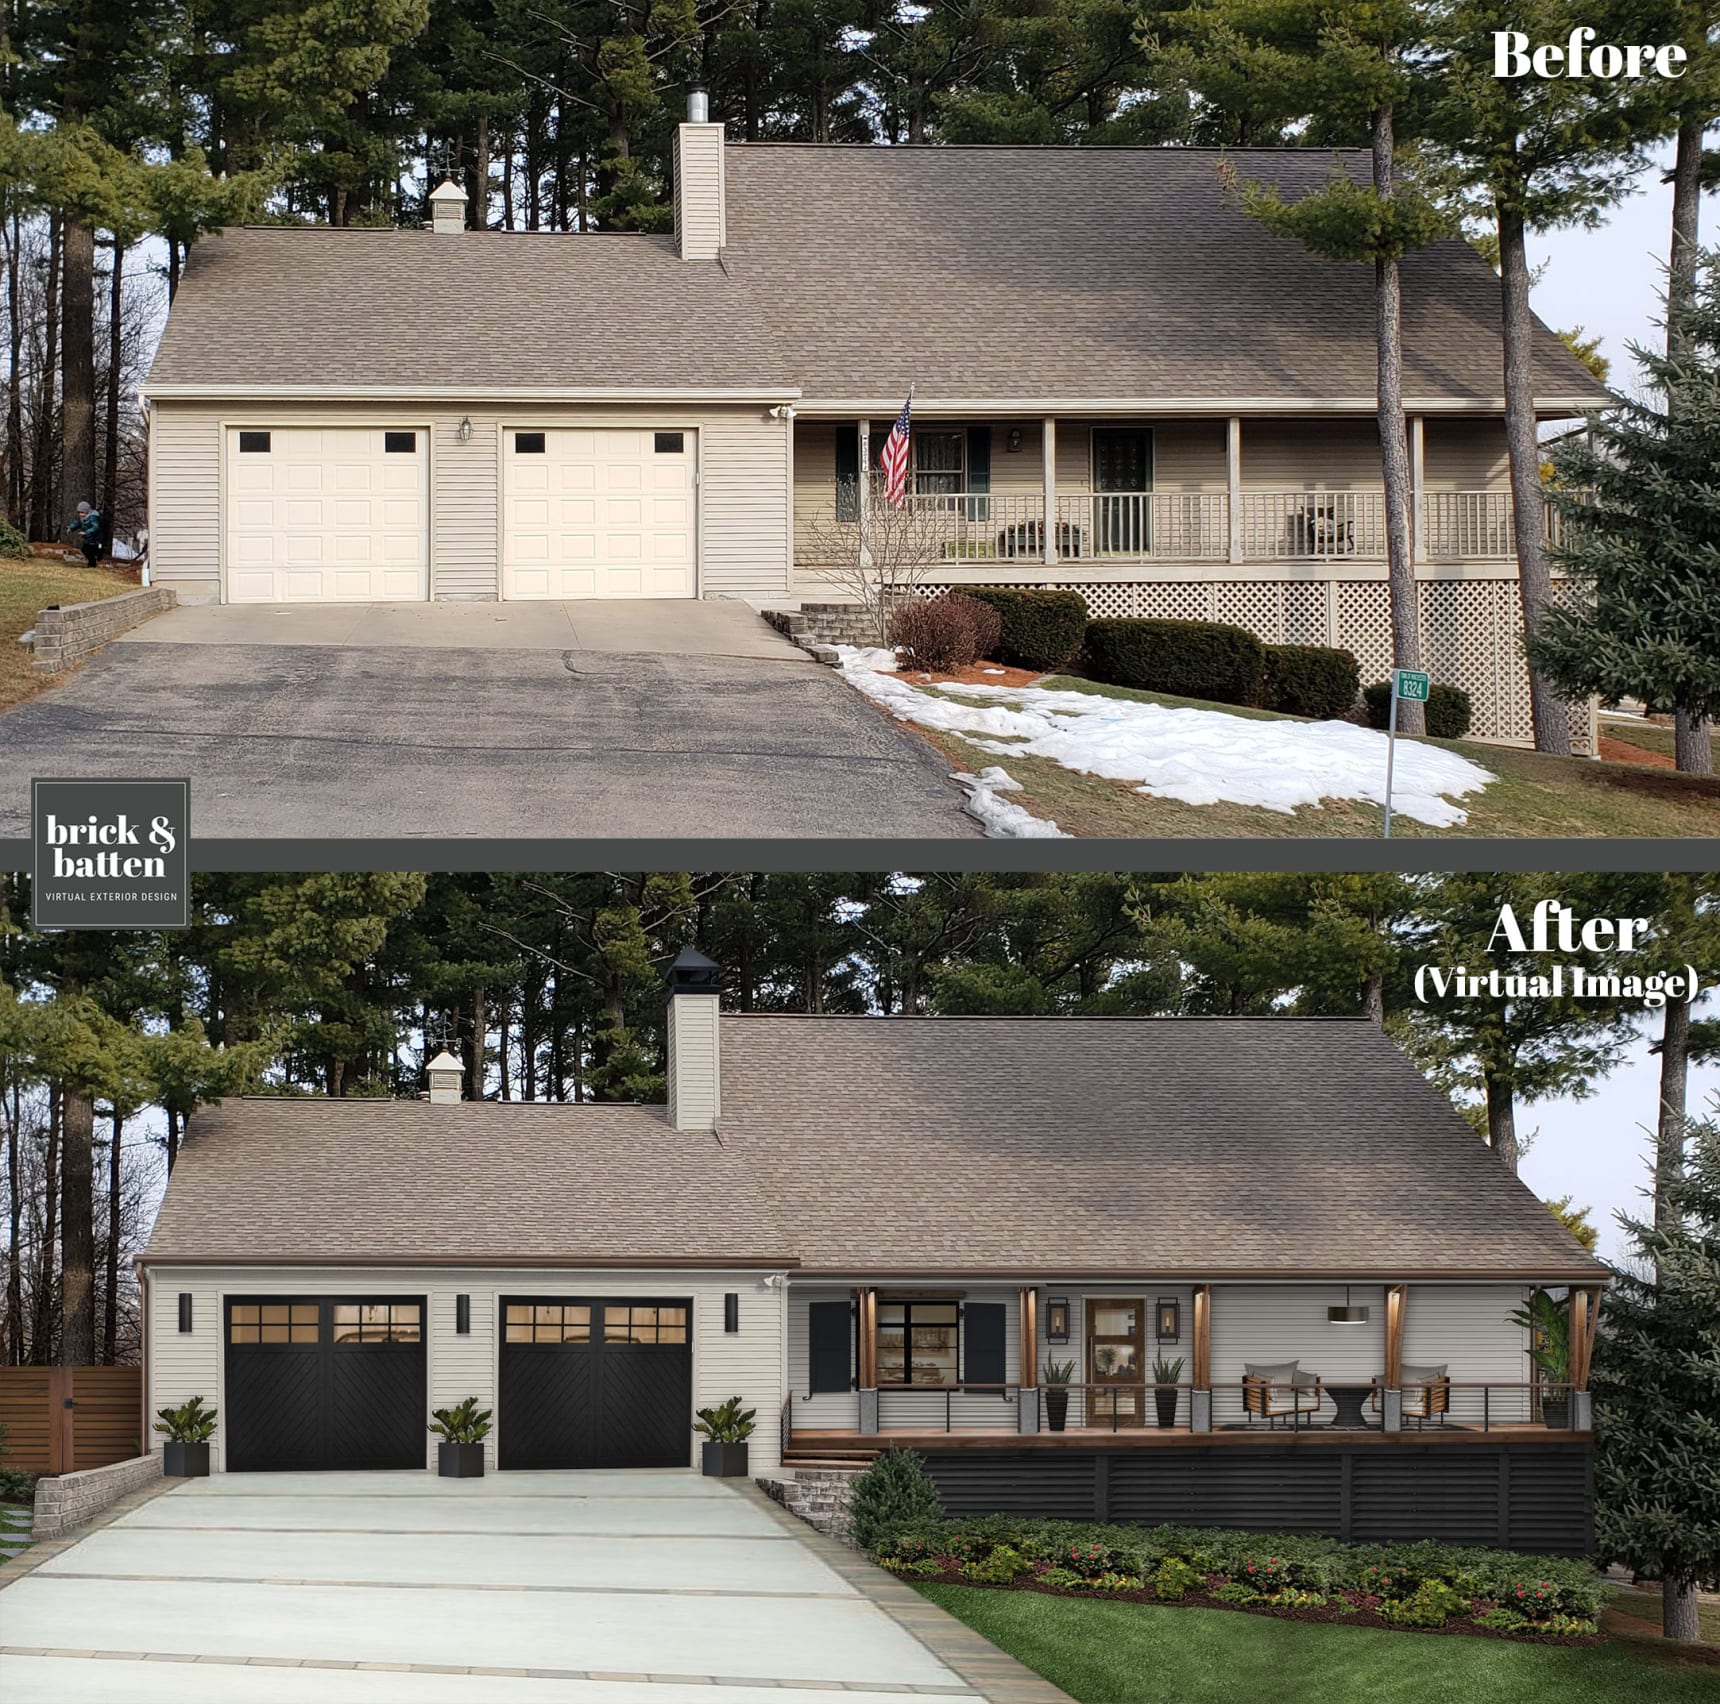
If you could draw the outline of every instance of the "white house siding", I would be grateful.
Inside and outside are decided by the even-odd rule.
[[[700,445],[699,592],[705,596],[772,598],[788,591],[789,495],[785,475],[788,423],[771,419],[763,405],[661,405],[608,407],[555,404],[464,405],[456,398],[446,402],[159,401],[153,405],[151,439],[151,558],[155,582],[174,588],[184,602],[218,602],[222,595],[224,514],[222,479],[224,426],[281,427],[327,423],[431,427],[431,598],[488,601],[499,598],[502,461],[498,437],[506,428],[642,427],[695,432]],[[458,438],[462,419],[472,422],[469,441]]]
[[[1501,419],[1452,419],[1433,417],[1424,421],[1424,470],[1426,487],[1435,490],[1464,490],[1503,489],[1508,485],[1508,465],[1505,426]]]
[[[1328,1382],[1367,1382],[1384,1376],[1385,1343],[1383,1285],[1350,1287],[1352,1302],[1370,1308],[1370,1317],[1363,1325],[1335,1325],[1327,1319],[1327,1307],[1344,1303],[1347,1289],[1341,1284],[1287,1285],[1214,1285],[1211,1302],[1211,1351],[1215,1425],[1243,1418],[1241,1385],[1246,1364],[1277,1364],[1296,1360],[1303,1371]]]
[[[854,1285],[790,1285],[788,1304],[788,1352],[789,1386],[793,1396],[793,1425],[798,1429],[853,1429],[858,1423],[858,1398],[853,1392],[809,1394],[809,1303],[813,1301],[847,1301],[854,1295]],[[946,1417],[946,1397],[936,1386],[922,1392],[888,1391],[880,1393],[879,1425],[883,1431],[943,1430]],[[949,1426],[954,1431],[1015,1427],[1017,1410],[1014,1395],[954,1391],[948,1401]],[[1005,1306],[1005,1379],[1012,1384],[1018,1376],[1020,1350],[1019,1289],[1013,1286],[955,1285],[949,1292],[965,1301],[999,1303]],[[910,1286],[929,1297],[937,1286]]]
[[[1523,1385],[1531,1378],[1526,1330],[1510,1321],[1510,1313],[1526,1303],[1530,1287],[1509,1285],[1452,1285],[1410,1285],[1405,1304],[1403,1359],[1408,1366],[1446,1365],[1455,1386],[1471,1384]],[[1488,1392],[1488,1416],[1498,1421],[1527,1419],[1528,1392],[1498,1389]],[[1453,1417],[1468,1423],[1481,1419],[1481,1391],[1455,1388],[1451,1394]]]
[[[228,1295],[422,1294],[428,1298],[428,1412],[474,1395],[484,1407],[496,1407],[499,1369],[498,1313],[500,1296],[558,1295],[691,1297],[693,1312],[693,1409],[713,1405],[737,1394],[759,1413],[749,1459],[754,1471],[767,1470],[779,1462],[779,1418],[783,1397],[783,1288],[766,1288],[763,1273],[657,1270],[602,1272],[534,1268],[184,1269],[152,1268],[148,1271],[147,1411],[201,1396],[219,1412],[224,1406],[223,1302]],[[178,1295],[184,1290],[193,1295],[193,1332],[178,1332]],[[463,1337],[454,1331],[458,1294],[471,1297],[471,1331]],[[724,1295],[739,1295],[739,1331],[724,1332]],[[491,1468],[506,1416],[499,1412],[485,1451]],[[217,1472],[223,1469],[225,1438],[218,1422],[211,1455]],[[688,1413],[688,1461],[694,1461],[693,1413]],[[426,1431],[426,1465],[433,1460],[434,1438]]]

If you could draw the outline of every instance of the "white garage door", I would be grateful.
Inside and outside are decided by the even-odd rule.
[[[229,430],[227,445],[227,595],[230,602],[353,602],[421,600],[428,596],[428,435],[423,429],[297,428]]]
[[[621,429],[570,429],[506,432],[503,596],[510,599],[623,598],[678,598],[695,596],[696,435],[692,432]]]

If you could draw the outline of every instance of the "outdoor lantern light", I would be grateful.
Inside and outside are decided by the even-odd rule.
[[[1021,450],[1023,441],[1023,431],[1017,427],[1009,430],[1006,441],[1008,453],[1017,453]]]
[[[469,442],[472,436],[473,429],[471,419],[467,416],[460,421],[458,428],[458,437],[460,442],[464,443]]]
[[[456,1299],[456,1334],[469,1334],[471,1327],[471,1311],[469,1294],[457,1294]]]
[[[1353,1305],[1350,1299],[1350,1287],[1346,1284],[1346,1299],[1344,1304],[1329,1306],[1328,1311],[1328,1322],[1338,1324],[1362,1324],[1369,1320],[1370,1310],[1367,1306]]]
[[[1070,1333],[1069,1301],[1065,1298],[1048,1298],[1046,1306],[1046,1337],[1049,1342],[1067,1343]]]
[[[1158,1341],[1164,1343],[1175,1343],[1180,1337],[1180,1302],[1174,1298],[1159,1298],[1156,1304],[1156,1336]]]

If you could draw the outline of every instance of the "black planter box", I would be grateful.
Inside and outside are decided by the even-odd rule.
[[[163,1471],[165,1477],[208,1477],[210,1473],[210,1447],[208,1443],[182,1443],[168,1442],[163,1447]]]
[[[748,1442],[722,1442],[707,1440],[701,1446],[702,1475],[709,1477],[746,1477],[748,1472]]]
[[[1550,1429],[1569,1429],[1570,1400],[1568,1396],[1561,1397],[1543,1397],[1541,1403],[1543,1424]]]
[[[485,1469],[483,1444],[441,1442],[437,1450],[439,1476],[453,1478],[483,1477]]]
[[[1179,1392],[1174,1390],[1158,1390],[1154,1392],[1157,1423],[1160,1429],[1171,1429],[1175,1424]]]
[[[1067,1388],[1059,1387],[1046,1387],[1045,1392],[1045,1407],[1048,1429],[1054,1432],[1061,1432],[1065,1430],[1067,1418],[1069,1395]]]

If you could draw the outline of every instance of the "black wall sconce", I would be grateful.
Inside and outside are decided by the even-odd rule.
[[[178,1331],[184,1335],[193,1332],[193,1293],[182,1292],[178,1294]]]
[[[1177,1299],[1160,1297],[1156,1303],[1156,1340],[1162,1343],[1174,1343],[1180,1338],[1180,1303]]]
[[[1047,1299],[1045,1317],[1047,1342],[1067,1343],[1070,1335],[1070,1306],[1067,1298],[1052,1297]]]
[[[724,1295],[724,1331],[728,1334],[739,1333],[739,1294],[731,1292]]]
[[[456,1297],[456,1333],[463,1335],[471,1333],[471,1314],[470,1295],[459,1293]]]

